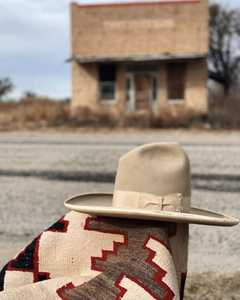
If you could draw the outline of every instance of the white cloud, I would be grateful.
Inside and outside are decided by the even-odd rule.
[[[65,64],[64,60],[70,56],[69,17],[69,8],[68,1],[48,0],[42,0],[40,2],[25,0],[9,0],[0,4],[0,66],[0,77],[7,76],[11,78],[15,84],[16,88],[12,96],[18,97],[24,90],[32,90],[37,91],[41,94],[48,94],[51,96],[65,97],[70,95],[70,66]]]

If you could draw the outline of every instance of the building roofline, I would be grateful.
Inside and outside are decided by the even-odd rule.
[[[175,60],[196,59],[201,58],[205,58],[209,55],[206,53],[196,53],[186,54],[182,53],[184,54],[163,54],[157,55],[159,54],[145,55],[115,55],[111,56],[107,55],[100,55],[94,56],[88,55],[79,55],[71,58],[65,61],[68,62],[75,61],[81,64],[91,63],[110,62],[143,62],[160,61]]]
[[[183,4],[197,4],[201,2],[201,0],[187,0],[175,1],[173,0],[172,2],[164,1],[160,1],[156,2],[152,1],[146,2],[141,2],[117,3],[112,3],[94,4],[75,4],[80,8],[87,8],[106,7],[121,7],[128,6],[153,5],[164,5]]]

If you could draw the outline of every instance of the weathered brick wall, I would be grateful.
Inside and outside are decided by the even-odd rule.
[[[202,0],[195,3],[161,4],[143,5],[133,5],[127,6],[123,5],[89,6],[80,6],[74,3],[71,5],[72,17],[72,52],[73,56],[82,55],[114,55],[119,54],[123,55],[136,54],[158,54],[171,53],[175,54],[180,53],[208,53],[208,0]]]
[[[205,59],[200,59],[196,60],[192,60],[188,62],[188,66],[186,90],[186,97],[187,105],[193,109],[197,112],[202,113],[206,113],[208,110],[208,96],[207,81],[208,77],[207,64],[207,60]]]
[[[73,113],[76,111],[76,108],[83,107],[87,107],[94,111],[99,111],[103,110],[108,111],[112,114],[121,115],[125,109],[125,65],[124,63],[117,65],[117,74],[116,83],[117,81],[116,90],[116,101],[107,102],[99,101],[99,94],[98,71],[97,64],[93,63],[80,65],[75,62],[72,62],[72,99],[71,106]]]
[[[72,62],[72,101],[71,105],[73,110],[77,107],[82,106],[86,106],[90,108],[94,108],[97,102],[98,96],[98,79],[97,68],[95,64],[79,65],[75,62]]]

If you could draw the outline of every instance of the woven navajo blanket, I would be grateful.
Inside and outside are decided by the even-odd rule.
[[[71,211],[39,236],[4,267],[0,274],[0,300],[35,299],[99,300],[103,299],[110,300],[131,300],[135,299],[142,300],[177,300],[183,299],[184,285],[186,277],[187,267],[188,239],[188,225],[183,224],[126,219],[120,219],[92,216]]]

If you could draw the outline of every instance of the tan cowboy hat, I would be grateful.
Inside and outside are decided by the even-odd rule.
[[[73,197],[65,202],[65,206],[72,210],[88,214],[111,217],[152,220],[185,223],[191,223],[207,225],[226,226],[233,226],[239,223],[238,220],[229,216],[197,208],[191,207],[191,179],[189,159],[181,146],[175,143],[159,143],[144,145],[133,150],[120,158],[115,184],[114,194],[85,194]]]

